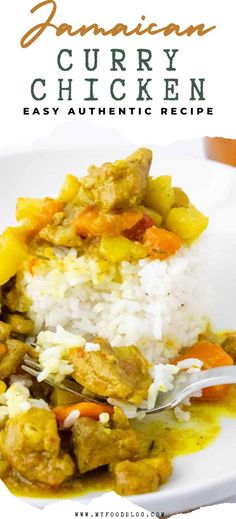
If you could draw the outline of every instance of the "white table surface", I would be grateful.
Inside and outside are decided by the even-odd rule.
[[[206,156],[204,148],[203,139],[195,139],[193,140],[189,140],[176,142],[168,145],[168,146],[162,148],[169,152],[167,153],[169,154],[177,156],[190,156],[196,158],[202,159],[206,158]]]

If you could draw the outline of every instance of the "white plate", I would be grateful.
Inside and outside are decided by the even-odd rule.
[[[214,162],[189,158],[169,157],[155,149],[152,174],[171,173],[174,179],[174,184],[179,185],[185,189],[194,203],[209,215],[210,219],[209,231],[210,253],[206,259],[209,278],[215,294],[215,302],[213,316],[214,325],[218,328],[236,328],[235,304],[236,300],[236,276],[235,269],[236,247],[236,169]],[[236,420],[224,419],[222,426],[222,431],[215,442],[205,449],[195,454],[175,458],[173,478],[156,493],[135,496],[130,500],[150,510],[170,514],[223,500],[235,493],[236,479],[235,453],[236,449]],[[44,197],[56,195],[66,173],[81,174],[89,164],[112,160],[129,154],[132,149],[120,149],[80,150],[53,150],[4,156],[0,156],[0,221],[1,229],[14,222],[15,202],[18,196]],[[41,507],[46,504],[47,500],[30,499],[29,502]],[[80,502],[87,502],[97,494],[90,494],[80,498]]]

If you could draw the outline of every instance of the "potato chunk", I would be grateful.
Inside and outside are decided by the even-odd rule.
[[[7,340],[9,336],[11,331],[11,327],[10,324],[6,323],[2,321],[0,321],[0,342],[3,342]]]
[[[110,238],[102,238],[100,244],[100,252],[104,259],[108,260],[112,263],[118,263],[122,261],[126,261],[135,260],[143,258],[147,256],[147,251],[143,245],[138,242],[134,242],[122,236]]]
[[[179,187],[174,187],[173,189],[175,198],[174,202],[173,207],[188,207],[190,203],[190,201],[186,193]]]
[[[151,209],[156,210],[161,216],[166,216],[174,203],[175,199],[174,191],[172,187],[172,180],[171,176],[167,175],[163,175],[156,178],[155,179],[150,177],[147,182],[146,191],[143,200],[144,205]]]
[[[193,240],[199,237],[201,233],[205,230],[208,225],[208,218],[202,213],[196,209],[192,204],[187,207],[172,208],[167,218],[166,223],[167,228],[171,231],[176,233],[182,240]]]
[[[74,199],[78,192],[80,185],[78,178],[73,175],[69,174],[66,177],[60,192],[58,198],[61,202],[66,203],[72,202],[73,198]]]
[[[25,245],[18,235],[14,228],[7,228],[0,238],[0,286],[6,283],[10,278],[14,276],[21,267],[27,257],[27,249]]]

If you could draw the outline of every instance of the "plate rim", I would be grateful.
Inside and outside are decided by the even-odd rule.
[[[126,497],[135,504],[144,507],[144,502],[154,505],[159,501],[158,496],[163,499],[163,503],[169,500],[178,499],[185,503],[188,492],[197,497],[194,507],[203,506],[202,500],[205,504],[212,504],[215,500],[206,503],[204,496],[213,491],[218,493],[217,500],[227,499],[232,495],[231,488],[235,487],[236,481],[236,467],[235,470],[223,476],[212,479],[206,484],[191,484],[180,489],[169,489],[165,487],[165,494],[160,491],[132,496]],[[71,147],[66,146],[58,148],[55,144],[54,146],[46,147],[31,146],[30,149],[25,148],[21,149],[9,150],[0,149],[0,161],[6,159],[17,159],[18,156],[23,157],[24,155],[28,156],[53,154],[58,152],[60,153],[77,152],[81,151],[88,152],[91,146]],[[159,147],[152,144],[150,147],[155,150],[160,150],[159,154],[161,159],[167,159],[171,161],[204,164],[208,164],[218,169],[224,168],[225,170],[236,174],[236,167],[216,161],[205,158],[194,157],[187,155],[168,154],[168,150],[163,147]],[[35,506],[42,508],[56,501],[65,500],[77,501],[85,504],[91,501],[90,492],[77,497],[59,498],[42,498],[26,497],[16,496]],[[94,149],[95,152],[118,151],[126,150],[129,148],[139,147],[133,143],[128,143],[123,145],[98,147]],[[175,513],[187,510],[192,507],[191,503],[192,499],[190,499],[190,504],[177,510],[176,507],[169,507],[166,513]],[[99,496],[104,494],[104,492],[99,492]],[[5,173],[1,172],[2,178]]]

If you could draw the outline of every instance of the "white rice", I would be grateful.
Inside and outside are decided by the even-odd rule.
[[[99,351],[100,349],[100,345],[96,343],[89,343],[82,337],[66,331],[62,326],[58,325],[55,332],[45,331],[40,332],[37,338],[36,347],[36,352],[38,353],[39,363],[43,369],[37,377],[38,382],[42,382],[47,377],[52,375],[56,383],[60,383],[65,377],[73,373],[73,368],[68,359],[68,355],[71,349],[83,348],[86,352]]]
[[[190,420],[191,416],[190,412],[183,409],[182,406],[176,406],[174,409],[174,413],[177,420],[178,421],[182,422],[186,422]]]
[[[77,336],[83,336],[89,342],[91,338],[98,335],[109,340],[112,346],[118,346],[136,344],[151,362],[165,362],[174,357],[182,347],[191,345],[196,341],[199,334],[205,330],[208,320],[209,310],[205,279],[202,274],[206,252],[206,243],[204,239],[188,247],[183,246],[175,255],[164,261],[148,259],[140,260],[135,264],[124,262],[117,266],[88,257],[77,257],[76,250],[58,250],[56,258],[40,262],[33,275],[25,271],[22,288],[31,301],[28,315],[35,323],[36,334],[43,330],[55,332],[58,325],[62,326],[65,330]]]
[[[69,414],[64,421],[64,422],[63,426],[66,428],[71,428],[74,424],[76,420],[80,417],[80,411],[78,410],[72,410]]]
[[[31,397],[30,392],[27,386],[27,382],[25,383],[21,377],[17,381],[17,377],[15,377],[15,382],[12,383],[5,393],[0,394],[0,425],[6,418],[11,418],[17,415],[22,412],[26,411],[33,407],[49,410],[48,404],[42,399],[35,399]]]
[[[84,348],[86,352],[88,352],[99,351],[100,349],[100,345],[95,343],[88,343],[88,341],[85,345],[85,348]]]
[[[108,398],[108,404],[109,402],[112,406],[116,406],[119,407],[123,410],[125,414],[128,419],[132,419],[141,417],[144,418],[146,413],[142,411],[138,411],[137,406],[132,404],[126,403],[121,400],[112,398]],[[146,406],[146,402],[143,402],[143,406]]]
[[[73,368],[67,360],[67,356],[70,349],[82,347],[83,349],[86,344],[85,339],[78,335],[74,335],[64,330],[62,326],[58,325],[55,332],[45,331],[40,332],[37,338],[36,349],[39,356],[39,363],[43,369],[37,378],[38,382],[42,382],[48,375],[53,375],[56,383],[60,383],[65,377],[73,373]]]
[[[200,371],[203,365],[203,362],[199,359],[193,358],[189,358],[178,362],[177,365],[180,369],[185,370],[190,374],[193,373]]]
[[[103,412],[104,413],[100,413],[99,417],[99,421],[104,425],[108,424],[110,420],[110,416],[109,413]]]
[[[154,408],[159,393],[161,392],[165,393],[171,390],[174,386],[173,381],[174,383],[174,376],[179,372],[180,368],[175,365],[165,364],[161,364],[156,365],[151,369],[151,373],[153,381],[149,388],[148,392],[148,396],[147,407],[149,410]]]

